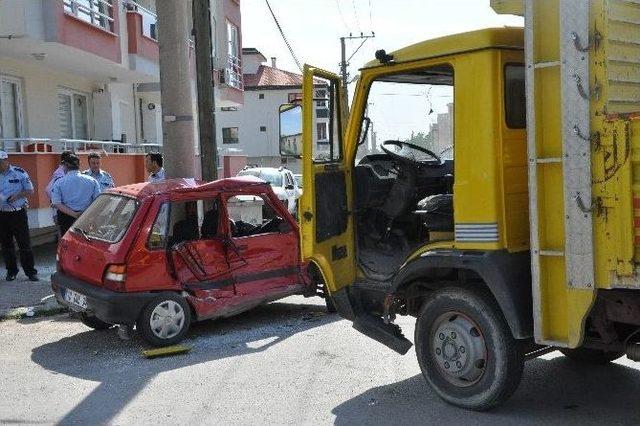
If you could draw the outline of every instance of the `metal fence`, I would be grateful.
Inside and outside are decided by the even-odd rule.
[[[80,140],[76,139],[59,139],[37,138],[0,138],[0,148],[8,152],[31,153],[46,153],[67,151],[79,152],[102,151],[113,153],[137,153],[162,152],[162,145],[149,143],[136,144],[113,141]]]
[[[63,3],[65,12],[70,13],[82,20],[105,29],[113,33],[114,29],[113,5],[111,0],[64,0]]]
[[[140,13],[142,17],[143,35],[144,35],[157,41],[157,15],[150,10],[142,6],[136,2],[131,0],[127,0],[124,4],[127,9]]]

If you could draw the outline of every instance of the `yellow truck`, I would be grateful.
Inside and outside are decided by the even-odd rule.
[[[555,349],[579,363],[606,363],[625,355],[632,360],[640,360],[640,6],[638,0],[536,0],[491,2],[496,11],[524,15],[526,27],[487,29],[429,40],[388,53],[382,50],[361,69],[349,114],[338,75],[305,65],[302,103],[280,107],[281,153],[302,158],[304,192],[299,204],[303,261],[307,261],[339,314],[353,322],[353,328],[403,354],[413,345],[394,321],[398,314],[417,317],[413,343],[423,375],[439,396],[453,405],[483,411],[504,402],[518,387],[525,360]],[[437,115],[438,139],[448,132],[453,146],[448,155],[434,149],[436,138],[388,137],[416,112],[410,101],[392,103],[401,93],[447,96],[448,112]],[[386,113],[371,117],[387,104]]]

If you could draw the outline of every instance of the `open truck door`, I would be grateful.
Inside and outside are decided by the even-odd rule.
[[[346,163],[343,139],[346,117],[340,77],[332,73],[306,65],[304,69],[302,103],[282,105],[280,109],[280,155],[301,158],[303,177],[303,192],[299,202],[299,217],[301,237],[301,259],[317,267],[332,297],[340,293],[345,297],[334,297],[337,309],[346,317],[352,317],[350,305],[343,289],[355,281],[355,265],[354,238],[351,209],[353,197],[351,174],[353,165]]]

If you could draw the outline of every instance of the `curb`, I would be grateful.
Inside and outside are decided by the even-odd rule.
[[[49,295],[41,300],[39,304],[33,306],[12,308],[0,310],[0,321],[11,320],[40,317],[50,316],[69,311],[66,308],[59,305],[54,295]]]

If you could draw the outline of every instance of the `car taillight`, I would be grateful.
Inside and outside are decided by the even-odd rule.
[[[126,277],[126,265],[122,264],[112,264],[107,267],[104,274],[103,283],[105,287],[116,291],[120,291],[124,288],[124,284]]]

